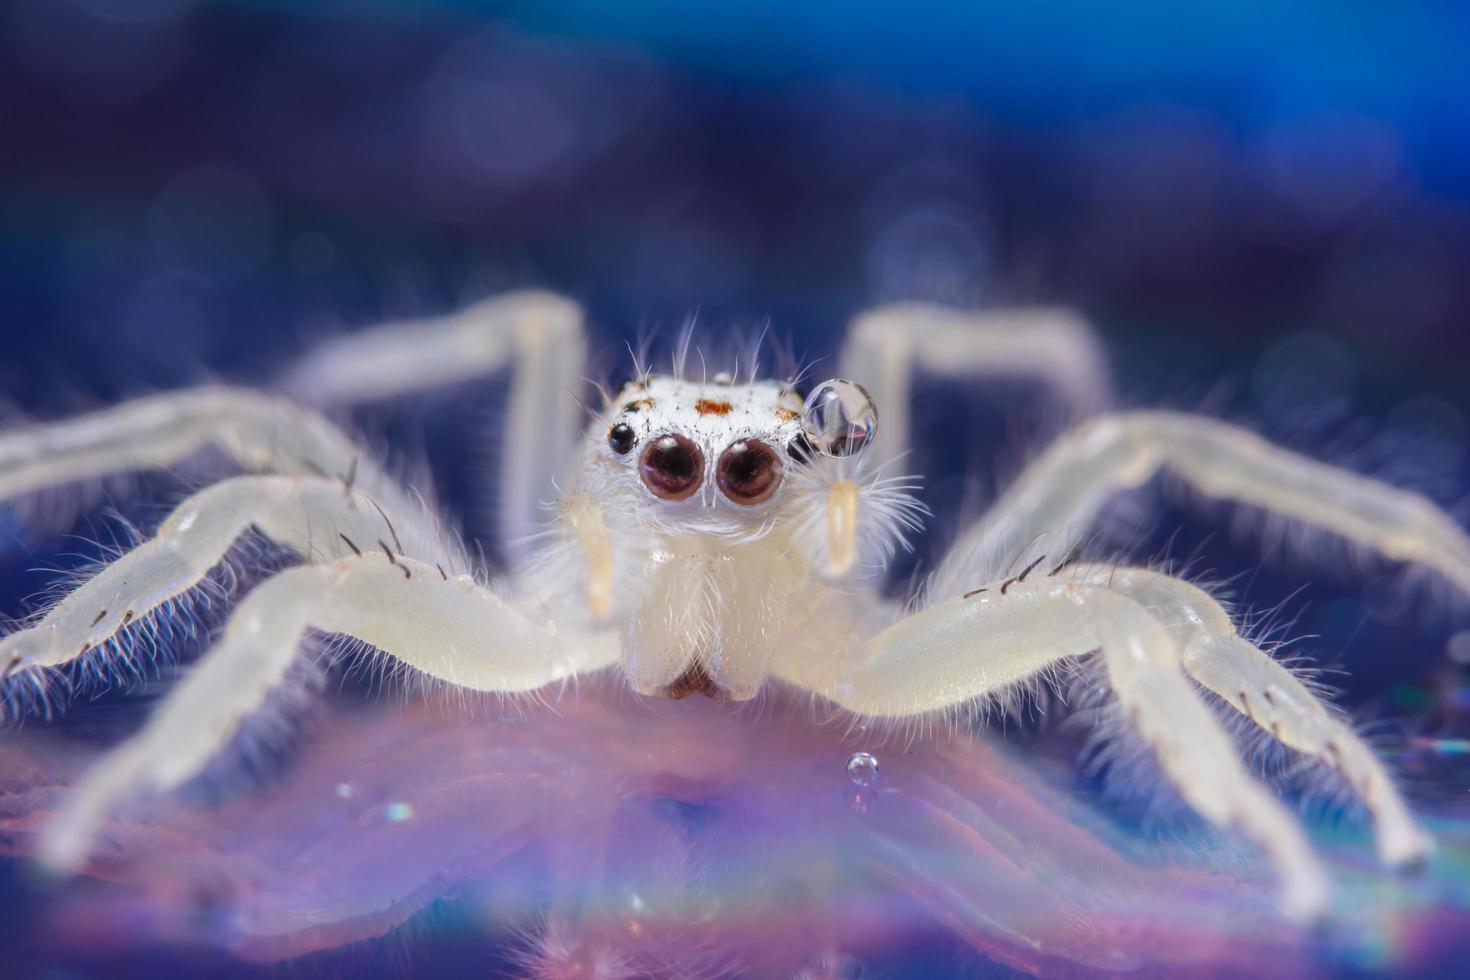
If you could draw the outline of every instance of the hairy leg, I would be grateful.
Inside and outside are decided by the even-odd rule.
[[[571,301],[546,292],[526,291],[498,296],[451,315],[357,331],[319,346],[298,362],[283,380],[287,391],[304,402],[327,405],[359,403],[486,376],[505,367],[513,368],[512,391],[504,426],[498,504],[502,544],[514,566],[529,555],[528,536],[546,522],[542,506],[555,497],[555,483],[564,476],[579,431],[586,352],[581,310]]]
[[[865,452],[881,464],[892,462],[908,451],[910,433],[911,388],[914,374],[920,370],[945,377],[966,378],[1009,376],[1038,378],[1053,388],[1076,418],[1104,409],[1112,397],[1109,370],[1099,342],[1087,324],[1073,313],[1057,309],[1021,309],[973,313],[913,302],[881,308],[859,316],[851,326],[840,359],[842,375],[864,385],[881,413],[877,437]]]
[[[1180,645],[1183,665],[1190,676],[1282,743],[1337,770],[1367,806],[1376,826],[1379,855],[1385,863],[1395,866],[1411,865],[1424,859],[1432,849],[1431,839],[1418,825],[1382,763],[1351,727],[1332,715],[1324,703],[1281,664],[1237,634],[1229,615],[1208,594],[1180,579],[1147,570],[1081,566],[1067,574],[1100,584],[1133,598],[1163,622]]]
[[[232,741],[244,721],[261,706],[284,677],[307,630],[344,634],[371,644],[402,665],[462,689],[510,693],[530,691],[614,664],[618,651],[616,634],[548,630],[466,576],[446,578],[435,566],[400,557],[391,563],[380,553],[287,570],[256,587],[233,614],[222,639],[165,700],[141,732],[97,761],[66,799],[65,806],[41,840],[40,860],[56,870],[72,870],[82,863],[101,824],[116,806],[142,791],[166,791],[187,782]]]
[[[89,414],[0,433],[0,499],[12,498],[37,490],[123,471],[167,467],[213,444],[245,469],[348,477],[376,494],[392,485],[347,435],[319,414],[280,397],[234,388],[205,387],[140,398]]]
[[[868,717],[905,718],[956,708],[1004,693],[1006,689],[1093,650],[1101,650],[1110,686],[1134,729],[1147,741],[1167,777],[1196,811],[1218,825],[1237,829],[1270,855],[1282,882],[1284,908],[1295,917],[1309,920],[1325,912],[1329,889],[1326,877],[1299,826],[1275,796],[1249,774],[1224,728],[1185,676],[1176,639],[1162,623],[1131,598],[1100,585],[1043,577],[995,584],[965,597],[950,599],[904,618],[870,640],[855,659],[809,657],[806,651],[783,666],[782,679],[826,697],[844,708]]]
[[[289,390],[306,402],[329,405],[359,402],[481,376],[513,365],[514,379],[504,432],[498,509],[505,554],[517,565],[530,551],[529,534],[545,523],[541,505],[552,499],[577,435],[585,347],[580,312],[574,304],[546,293],[517,293],[484,302],[454,316],[408,324],[393,324],[339,338],[310,353],[285,380]],[[407,497],[344,432],[316,411],[286,397],[223,387],[206,387],[141,398],[86,415],[0,433],[0,499],[113,473],[170,466],[213,444],[246,470],[339,476],[362,485],[393,510],[408,513]]]
[[[1445,576],[1458,588],[1470,594],[1470,535],[1426,497],[1287,451],[1245,430],[1199,416],[1164,412],[1139,412],[1095,418],[1056,442],[1028,467],[987,514],[959,538],[929,585],[935,599],[955,595],[1001,572],[998,566],[1009,561],[1021,568],[1044,553],[1060,560],[1084,538],[1102,507],[1117,492],[1143,484],[1163,468],[1178,474],[1206,495],[1259,507],[1330,531],[1389,558],[1421,564]]]
[[[419,510],[390,518],[385,510],[360,488],[349,487],[340,481],[313,477],[243,476],[216,483],[181,502],[151,538],[107,566],[62,599],[33,625],[0,639],[0,671],[9,683],[30,684],[26,673],[64,665],[104,645],[124,627],[197,586],[250,526],[311,562],[343,557],[361,548],[408,556],[457,571],[463,567],[462,555],[444,542]]]

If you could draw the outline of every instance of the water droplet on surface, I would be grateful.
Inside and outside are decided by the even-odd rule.
[[[853,455],[865,447],[875,437],[878,419],[877,408],[868,393],[857,383],[840,379],[831,379],[818,385],[804,401],[801,423],[803,431],[814,450],[830,457],[841,457]]]
[[[845,768],[851,782],[856,785],[866,787],[873,785],[878,776],[879,766],[876,757],[866,752],[858,752],[851,755],[847,761]]]

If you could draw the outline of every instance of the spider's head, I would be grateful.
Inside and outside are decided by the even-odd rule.
[[[707,382],[650,375],[622,386],[602,422],[606,446],[601,461],[628,494],[644,521],[677,532],[742,537],[763,534],[789,513],[800,495],[800,479],[823,457],[848,457],[861,450],[874,435],[877,411],[860,385],[838,380],[823,382],[805,400],[791,385],[771,380],[737,384],[719,374]]]
[[[820,383],[804,399],[790,383],[769,380],[735,384],[720,374],[705,382],[650,375],[624,385],[593,427],[580,496],[596,505],[595,532],[570,508],[568,514],[593,562],[598,540],[661,555],[693,545],[738,560],[738,546],[765,541],[775,533],[774,548],[788,555],[797,554],[821,579],[840,580],[859,570],[881,568],[926,511],[910,493],[917,486],[911,479],[887,475],[862,452],[876,434],[877,408],[861,385],[836,378]]]
[[[814,583],[843,580],[858,570],[880,570],[922,511],[907,481],[885,477],[860,453],[876,432],[877,410],[861,387],[848,381],[824,381],[803,399],[790,384],[774,381],[735,383],[720,376],[704,381],[650,375],[623,386],[593,426],[576,490],[561,500],[568,541],[588,617],[596,623],[618,622],[622,626],[625,673],[639,692],[677,697],[696,691],[736,700],[752,697],[766,674],[772,643]],[[566,588],[565,578],[549,587]]]
[[[641,495],[653,513],[666,520],[691,519],[706,525],[769,510],[779,494],[787,461],[799,452],[803,439],[800,423],[802,402],[792,389],[773,382],[733,385],[718,378],[709,384],[653,375],[624,385],[615,400],[605,429],[608,454],[641,486]]]

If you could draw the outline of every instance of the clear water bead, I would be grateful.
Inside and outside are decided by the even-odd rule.
[[[879,766],[876,757],[866,752],[858,752],[851,755],[847,761],[845,768],[851,782],[858,786],[867,787],[873,785],[877,778]]]
[[[805,400],[801,422],[804,434],[811,445],[817,452],[830,457],[843,457],[855,454],[871,442],[876,432],[878,417],[877,407],[862,386],[854,382],[841,379],[830,379],[819,384]]]

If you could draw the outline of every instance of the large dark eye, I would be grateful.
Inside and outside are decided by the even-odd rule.
[[[704,457],[698,446],[687,437],[677,434],[667,434],[654,439],[643,452],[640,467],[643,481],[650,491],[660,498],[671,500],[681,500],[693,494],[701,483],[704,466]]]
[[[722,453],[716,468],[717,483],[727,497],[737,503],[749,505],[764,501],[772,494],[780,482],[782,465],[776,453],[765,443],[752,439],[734,442]]]
[[[626,423],[618,423],[610,429],[608,437],[608,444],[613,451],[620,455],[625,455],[632,449],[636,440],[636,434],[632,427]]]

